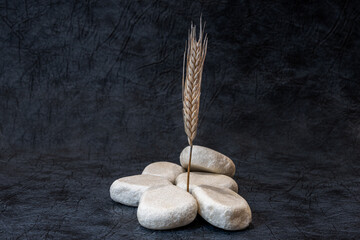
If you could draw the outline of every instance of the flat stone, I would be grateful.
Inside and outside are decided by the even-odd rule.
[[[175,183],[175,180],[178,175],[184,172],[186,170],[179,165],[174,163],[168,162],[163,162],[165,161],[162,162],[155,162],[150,164],[143,170],[142,174],[146,174],[151,175],[162,177],[168,179],[170,182]]]
[[[137,217],[139,222],[143,227],[156,230],[162,230],[171,229],[187,225],[193,221],[197,214],[198,206],[194,197],[183,189],[172,185],[172,186],[153,187],[146,191],[141,198],[137,212]]]
[[[232,160],[228,157],[212,149],[200,146],[195,145],[193,146],[191,166],[191,171],[200,171],[216,173],[227,175],[233,177],[235,173],[235,165]],[[180,155],[180,162],[182,167],[187,169],[189,160],[190,145],[189,147],[184,148]]]
[[[238,192],[238,187],[237,183],[233,179],[228,176],[220,174],[209,173],[201,172],[190,172],[190,181],[189,190],[191,193],[193,189],[198,186],[203,185],[208,185],[217,187],[222,188],[226,188],[230,189],[235,192]],[[176,186],[186,190],[187,186],[187,172],[179,175],[176,180]]]
[[[149,175],[133,175],[135,176],[130,176],[117,179],[112,184],[110,188],[110,195],[111,199],[122,204],[130,206],[138,206],[139,201],[142,195],[145,191],[151,187],[157,186],[168,185],[173,185],[170,181],[161,177]]]
[[[201,186],[193,189],[192,194],[196,199],[198,203],[199,208],[198,212],[206,221],[215,226],[227,230],[241,230],[246,228],[251,223],[252,219],[252,215],[251,210],[246,200],[236,193],[228,189],[221,189],[216,187],[210,186]]]

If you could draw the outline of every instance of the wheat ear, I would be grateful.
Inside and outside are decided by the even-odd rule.
[[[182,88],[183,113],[184,127],[188,138],[188,142],[190,146],[190,152],[187,173],[187,191],[189,192],[190,173],[193,142],[196,136],[198,124],[198,120],[200,101],[201,84],[203,68],[207,49],[207,35],[204,36],[204,30],[205,24],[203,27],[200,17],[200,25],[199,40],[196,39],[196,27],[192,23],[189,34],[187,48],[185,47],[183,67]],[[185,60],[186,62],[186,68],[185,65]]]

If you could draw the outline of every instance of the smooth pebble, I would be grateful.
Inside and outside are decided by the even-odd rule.
[[[200,146],[194,145],[192,152],[191,171],[200,171],[216,173],[227,175],[233,177],[235,173],[235,165],[232,160],[228,157],[212,149]],[[183,168],[187,169],[189,160],[190,146],[184,148],[180,155],[180,163]]]
[[[170,182],[174,183],[177,176],[182,173],[186,170],[179,165],[174,163],[168,162],[155,162],[150,164],[143,170],[142,174],[146,174],[151,175],[162,177],[168,179]]]
[[[189,191],[192,192],[192,190],[196,187],[200,185],[208,185],[222,188],[226,188],[230,189],[235,192],[238,192],[238,187],[237,183],[233,179],[228,176],[220,174],[209,173],[201,172],[190,172],[190,178]],[[186,190],[187,186],[187,173],[181,173],[177,178],[175,182],[176,182],[176,186]]]
[[[161,187],[154,187],[147,190],[141,198],[137,212],[137,217],[139,222],[143,227],[156,230],[162,230],[171,229],[187,225],[193,221],[197,214],[198,206],[196,200],[192,195],[180,188],[175,186],[163,186]]]
[[[111,199],[122,204],[130,206],[138,206],[139,201],[142,195],[145,191],[151,187],[158,186],[167,185],[171,185],[173,186],[171,182],[161,177],[149,175],[133,175],[135,176],[130,176],[117,179],[112,184],[110,188],[110,195]]]
[[[198,212],[206,221],[215,226],[227,230],[240,230],[244,229],[249,226],[252,220],[252,215],[251,210],[246,200],[236,193],[228,189],[222,189],[210,186],[200,186],[192,190],[193,197],[195,197],[198,203],[199,208]]]

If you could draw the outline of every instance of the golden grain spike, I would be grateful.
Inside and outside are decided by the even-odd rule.
[[[189,180],[191,163],[191,159],[193,142],[196,136],[197,131],[200,101],[201,82],[202,78],[203,67],[206,55],[207,47],[207,35],[204,36],[204,27],[200,17],[200,31],[198,41],[196,38],[196,28],[192,23],[191,26],[187,46],[187,51],[185,50],[184,56],[182,86],[183,115],[185,132],[188,138],[188,142],[190,146],[190,152],[188,168],[188,174],[187,189],[189,192]],[[185,59],[186,61],[186,68],[185,65]]]

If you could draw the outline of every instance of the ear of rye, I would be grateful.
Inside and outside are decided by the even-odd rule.
[[[188,166],[187,187],[187,191],[189,191],[189,180],[191,163],[191,159],[193,142],[196,136],[198,124],[199,114],[200,100],[201,84],[203,68],[204,63],[206,55],[207,47],[207,35],[204,36],[203,27],[200,18],[200,31],[198,41],[196,38],[196,28],[192,23],[187,45],[187,49],[184,54],[184,60],[182,86],[183,114],[184,126],[185,132],[188,138],[188,142],[190,146],[190,153]],[[185,60],[186,62],[186,68],[185,65]]]

